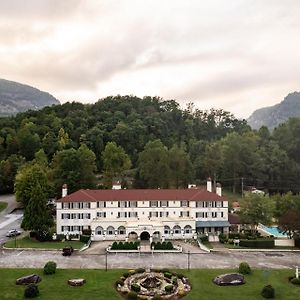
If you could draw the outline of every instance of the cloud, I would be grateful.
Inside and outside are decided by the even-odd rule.
[[[1,77],[26,83],[48,91],[63,100],[94,101],[99,98],[115,94],[155,95],[175,99],[182,104],[193,100],[199,108],[207,108],[209,105],[231,110],[239,116],[245,116],[256,108],[277,102],[288,92],[299,89],[300,54],[299,50],[300,2],[296,0],[279,1],[215,0],[205,2],[192,0],[188,1],[179,0],[167,1],[149,0],[107,1],[99,0],[89,1],[71,0],[63,1],[29,0],[25,1],[5,0],[0,2],[0,55]]]

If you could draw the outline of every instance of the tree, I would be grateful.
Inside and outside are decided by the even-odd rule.
[[[25,209],[23,218],[21,226],[24,230],[33,230],[38,233],[38,237],[42,240],[48,235],[49,230],[54,224],[52,216],[46,204],[47,202],[47,196],[44,192],[40,184],[36,183],[32,188],[28,204]]]
[[[60,128],[59,132],[58,133],[58,149],[61,150],[65,149],[70,143],[70,141],[69,136],[67,132],[65,132],[64,128]]]
[[[130,169],[131,165],[131,161],[129,157],[121,146],[116,146],[118,145],[114,142],[108,142],[105,147],[104,151],[102,152],[102,156],[104,172],[105,181],[108,186],[111,186],[114,177],[120,176],[123,171],[128,170]]]
[[[171,180],[173,186],[177,188],[181,187],[185,187],[191,182],[193,171],[191,162],[186,152],[185,151],[183,146],[179,147],[175,144],[169,151],[170,176],[170,180]]]
[[[138,171],[141,178],[145,180],[147,187],[154,188],[160,188],[158,187],[166,188],[169,186],[170,174],[170,170],[168,150],[162,143],[159,139],[154,141],[151,141],[147,143],[143,151],[139,154],[138,165]]]
[[[240,215],[241,217],[241,221],[246,224],[250,224],[252,230],[256,230],[259,223],[266,225],[272,224],[271,223],[273,215],[273,202],[271,198],[262,196],[257,194],[249,194],[242,200],[241,205]]]
[[[293,236],[294,233],[299,233],[300,231],[300,209],[298,210],[289,209],[283,214],[279,217],[278,222],[279,225],[282,230],[288,233],[289,236]]]
[[[36,185],[40,186],[44,194],[48,197],[51,193],[52,188],[48,178],[48,169],[38,163],[32,164],[29,163],[20,168],[16,176],[15,183],[15,193],[17,201],[22,202],[25,208],[28,205],[29,201],[32,196],[32,192]]]
[[[82,188],[95,188],[95,173],[96,168],[95,161],[95,154],[83,143],[77,151],[73,148],[59,151],[54,155],[51,165],[52,169],[51,173],[51,177],[54,183],[56,194],[60,195],[62,185],[66,183],[68,185],[68,189],[70,193],[74,192]]]

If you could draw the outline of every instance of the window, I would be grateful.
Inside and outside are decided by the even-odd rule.
[[[102,218],[106,218],[106,212],[97,212],[97,217]]]
[[[128,212],[128,216],[129,218],[133,217],[137,217],[137,212]]]
[[[158,207],[158,201],[150,201],[150,207]]]
[[[84,202],[83,204],[83,208],[90,208],[90,202]]]
[[[174,226],[173,230],[174,234],[180,234],[181,232],[181,227],[177,225],[175,226]]]
[[[98,235],[103,235],[104,233],[104,231],[102,227],[100,226],[98,226],[95,230],[95,234]]]
[[[221,218],[225,217],[224,216],[224,212],[221,212]]]
[[[184,227],[184,233],[187,234],[191,234],[192,232],[192,227],[189,225],[188,225]]]
[[[222,201],[218,201],[217,203],[216,201],[216,207],[220,207],[218,208],[223,207],[223,202]]]
[[[180,213],[180,217],[189,217],[189,211],[181,211]]]
[[[64,213],[62,215],[62,219],[70,219],[70,214]]]
[[[118,234],[121,235],[125,235],[126,233],[125,227],[124,226],[120,226],[117,231],[118,231]]]
[[[212,201],[209,201],[208,204],[209,209],[210,208],[213,207]]]
[[[105,208],[106,206],[106,202],[104,201],[100,201],[102,202],[97,202],[97,208]]]
[[[164,226],[164,234],[169,235],[171,232],[171,230],[169,226]]]
[[[204,202],[200,201],[197,201],[196,203],[196,207],[204,207]]]
[[[217,212],[212,212],[211,214],[212,218],[217,218]]]
[[[204,212],[196,212],[196,218],[204,218]]]
[[[85,219],[90,219],[90,213],[85,213],[84,216]]]
[[[168,201],[161,201],[160,204],[161,207],[168,207]]]
[[[189,205],[188,201],[181,201],[181,207],[188,207]]]
[[[125,201],[119,201],[118,203],[118,207],[125,208],[127,207],[127,202]]]
[[[158,217],[159,212],[150,212],[149,215],[150,219],[152,217]]]
[[[115,230],[114,227],[110,226],[107,228],[107,235],[114,235],[115,234]]]
[[[131,207],[136,208],[137,206],[137,201],[129,201],[128,203],[130,208]]]

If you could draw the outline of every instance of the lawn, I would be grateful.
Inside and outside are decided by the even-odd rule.
[[[74,249],[79,249],[84,245],[82,242],[78,241],[74,241],[56,242],[55,241],[49,242],[40,242],[27,236],[24,237],[15,239],[13,238],[9,241],[5,243],[5,247],[11,248],[15,248],[15,241],[16,243],[17,248],[33,248],[54,249],[61,249],[65,246],[67,245],[71,245]]]
[[[114,289],[114,282],[123,274],[124,270],[109,270],[106,272],[103,270],[85,270],[81,269],[75,270],[66,270],[58,269],[56,275],[44,275],[40,269],[0,269],[0,283],[1,299],[21,299],[24,291],[24,286],[15,286],[15,281],[18,277],[34,273],[42,276],[42,281],[39,283],[40,295],[37,299],[59,300],[76,298],[76,300],[84,299],[115,300],[122,299]],[[192,291],[183,300],[214,300],[218,299],[227,300],[264,300],[259,294],[263,286],[270,283],[274,286],[277,300],[295,300],[300,299],[300,287],[292,285],[288,281],[288,276],[293,274],[291,270],[254,270],[253,275],[246,275],[246,284],[241,286],[231,287],[218,287],[212,283],[212,279],[217,275],[229,272],[233,270],[183,270],[177,271],[185,274],[189,277],[192,284]],[[67,280],[72,278],[85,278],[87,282],[83,287],[71,287],[66,284]]]
[[[8,204],[5,202],[0,202],[0,212],[4,210],[6,208]]]

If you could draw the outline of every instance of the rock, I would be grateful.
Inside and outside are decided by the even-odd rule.
[[[231,285],[241,285],[245,283],[245,280],[243,275],[238,273],[233,273],[229,274],[223,274],[216,277],[213,281],[214,283],[220,286]]]
[[[17,279],[16,282],[17,285],[26,285],[30,284],[35,283],[35,284],[40,282],[41,281],[41,277],[35,274],[30,274],[32,275],[28,275]]]
[[[68,279],[68,284],[72,286],[81,286],[85,284],[86,282],[86,280],[84,279],[70,279],[69,281]]]

